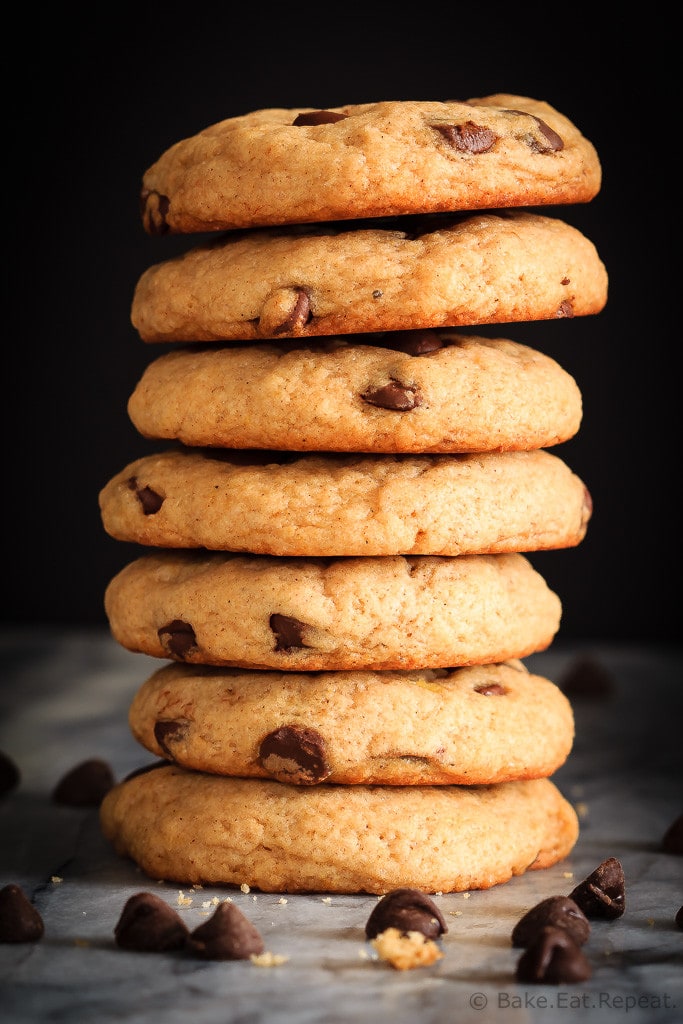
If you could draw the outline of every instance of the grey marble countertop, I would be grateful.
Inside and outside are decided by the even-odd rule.
[[[258,967],[249,962],[201,961],[179,953],[129,953],[115,946],[113,931],[127,898],[140,890],[153,891],[175,906],[191,928],[204,921],[213,897],[226,898],[225,889],[185,890],[146,878],[135,865],[116,856],[99,832],[97,810],[58,806],[50,798],[57,781],[76,764],[95,756],[108,761],[118,779],[151,760],[128,733],[127,710],[135,690],[159,663],[120,649],[105,632],[36,630],[1,632],[0,747],[20,767],[21,783],[0,801],[0,887],[13,882],[23,887],[43,916],[46,934],[38,944],[0,944],[0,1019],[9,1022],[128,1022],[176,1024],[336,1024],[381,1020],[395,1022],[557,1022],[576,1018],[601,1024],[623,1018],[630,1024],[666,1024],[683,1021],[683,932],[673,920],[683,901],[683,858],[661,851],[661,838],[683,808],[683,721],[682,650],[598,645],[569,647],[556,642],[550,650],[526,660],[531,669],[556,681],[578,655],[598,657],[615,679],[614,691],[604,698],[575,698],[576,738],[572,754],[553,780],[580,811],[581,836],[569,859],[549,870],[530,873],[493,889],[435,897],[448,923],[441,960],[429,967],[401,971],[376,958],[364,939],[364,926],[377,897],[228,893],[262,933],[267,950],[286,959],[278,966]],[[626,911],[619,920],[595,922],[585,950],[594,970],[589,982],[562,986],[517,984],[513,978],[519,954],[510,944],[511,928],[525,911],[548,895],[567,894],[608,856],[620,859],[626,876]]]

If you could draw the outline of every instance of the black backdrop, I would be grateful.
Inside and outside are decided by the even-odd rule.
[[[143,344],[129,323],[134,284],[146,267],[188,247],[188,238],[150,239],[142,230],[137,206],[141,174],[170,144],[222,118],[267,106],[328,106],[382,99],[465,98],[504,90],[545,99],[573,119],[598,148],[603,167],[603,189],[591,204],[554,210],[593,239],[611,275],[608,308],[597,317],[507,326],[495,332],[548,352],[575,376],[584,396],[584,418],[578,436],[556,450],[588,484],[596,507],[587,537],[578,548],[530,557],[563,601],[562,639],[674,640],[678,615],[670,584],[677,577],[677,472],[678,342],[672,320],[678,304],[672,286],[668,192],[675,125],[661,112],[662,82],[642,80],[642,61],[666,46],[655,27],[624,22],[599,29],[591,23],[591,9],[567,8],[567,24],[548,24],[546,8],[431,9],[424,5],[399,22],[394,7],[378,13],[298,7],[283,15],[206,10],[176,12],[167,7],[99,15],[97,26],[70,16],[19,14],[26,27],[17,36],[21,68],[6,99],[5,211],[9,213],[5,347],[4,620],[12,624],[104,625],[103,592],[110,577],[141,550],[107,538],[100,522],[96,495],[108,478],[149,447],[128,422],[125,403],[144,366],[163,349]]]

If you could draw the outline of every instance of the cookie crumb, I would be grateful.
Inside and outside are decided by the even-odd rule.
[[[395,928],[390,927],[376,936],[370,943],[376,950],[380,959],[389,962],[395,969],[404,970],[430,965],[442,958],[443,954],[435,942],[427,938],[419,931],[402,932]]]
[[[180,906],[192,906],[193,900],[191,897],[185,896],[184,892],[181,890],[178,891],[177,904]]]
[[[283,897],[279,898],[278,903],[280,905],[285,905],[289,902],[286,898]]]
[[[329,905],[332,901],[330,897],[324,897],[321,899],[321,903],[322,902]]]
[[[288,961],[289,957],[280,954],[276,954],[266,951],[260,954],[253,954],[249,957],[253,965],[260,967],[271,967],[278,966]]]
[[[462,916],[463,912],[459,910],[456,910],[452,911],[448,911],[449,916],[452,916],[457,917]]]
[[[240,888],[241,892],[247,894],[250,892],[250,886],[245,883],[241,883]]]

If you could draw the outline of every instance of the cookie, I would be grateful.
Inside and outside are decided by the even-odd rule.
[[[221,775],[268,778],[297,785],[315,786],[321,783],[403,785],[454,785],[486,784],[549,776],[565,762],[573,744],[574,728],[571,705],[556,685],[541,676],[530,674],[521,661],[449,670],[418,670],[411,672],[373,672],[280,673],[170,664],[159,669],[143,683],[130,704],[129,721],[133,737],[153,754],[183,767]]]
[[[142,221],[150,234],[210,231],[248,227],[453,210],[588,202],[598,193],[601,183],[601,166],[594,146],[569,119],[546,102],[512,94],[500,94],[464,101],[391,101],[349,105],[321,111],[309,108],[258,110],[221,121],[171,146],[143,175],[141,195]]]
[[[592,508],[590,495],[581,479],[557,456],[544,450],[473,455],[326,455],[227,451],[174,450],[141,457],[116,474],[100,492],[99,501],[104,530],[116,539],[154,547],[193,548],[285,556],[369,556],[407,554],[453,555],[558,549],[577,545],[585,535]]]
[[[398,887],[414,887],[430,893],[490,888],[528,870],[549,867],[566,857],[578,838],[578,822],[574,810],[550,779],[525,780],[478,787],[440,786],[340,786],[324,784],[311,789],[270,780],[223,777],[164,765],[129,777],[106,796],[99,812],[103,834],[121,856],[130,857],[150,878],[183,884],[244,885],[266,892],[294,892],[385,893]]]
[[[568,440],[578,432],[582,417],[582,397],[575,379],[552,358],[525,345],[504,339],[487,339],[441,330],[417,330],[295,343],[256,343],[244,346],[197,345],[167,350],[147,366],[128,401],[128,414],[135,428],[146,438],[178,440],[187,445],[298,451],[419,452],[480,452],[547,448]]]
[[[149,267],[138,280],[133,297],[130,319],[144,342],[255,341],[270,338],[297,338],[564,318],[599,313],[607,301],[607,273],[593,243],[574,227],[562,220],[527,211],[505,210],[494,213],[406,218],[372,222],[364,221],[264,229],[223,234],[176,257]]]
[[[549,646],[560,624],[561,601],[521,553],[450,557],[404,556],[305,559],[181,551],[156,551],[129,562],[109,583],[105,592],[105,608],[113,636],[123,647],[157,657],[197,664],[294,671],[366,670],[452,667],[520,658]]]

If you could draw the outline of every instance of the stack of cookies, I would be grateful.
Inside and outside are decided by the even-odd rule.
[[[226,120],[172,146],[143,176],[143,224],[150,234],[212,233],[142,274],[133,297],[132,320],[143,342],[166,347],[146,368],[129,400],[128,413],[140,436],[162,445],[113,476],[99,495],[104,529],[113,537],[145,548],[108,585],[104,602],[113,637],[124,647],[165,661],[133,698],[128,721],[134,737],[161,761],[116,785],[103,800],[100,820],[108,840],[152,877],[183,883],[244,884],[264,891],[380,893],[407,886],[435,893],[486,887],[565,858],[578,838],[576,813],[550,778],[572,750],[574,726],[570,704],[555,683],[529,672],[521,659],[550,646],[560,625],[561,601],[527,559],[530,552],[573,547],[583,540],[591,513],[590,493],[553,448],[577,433],[583,410],[576,381],[553,358],[515,341],[470,333],[475,326],[598,314],[607,300],[607,274],[593,244],[569,223],[538,209],[590,201],[599,191],[601,172],[595,148],[568,119],[545,102],[502,93],[465,102],[383,102],[325,110],[266,109]]]

